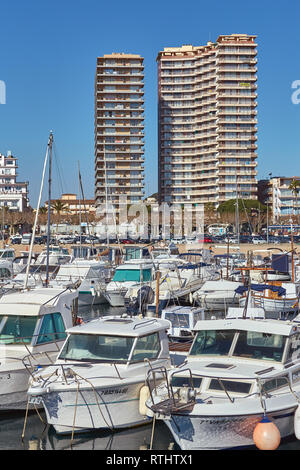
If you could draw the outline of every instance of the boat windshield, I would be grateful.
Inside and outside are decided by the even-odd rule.
[[[115,275],[114,273],[113,281],[122,282],[131,281],[136,282],[140,282],[141,280],[141,270],[142,272],[142,280],[145,281],[150,281],[151,279],[151,269],[146,269],[142,270],[138,269],[118,269],[120,270],[116,270]]]
[[[190,352],[190,356],[199,355],[228,355],[231,346],[236,332],[235,330],[202,330],[198,332]]]
[[[33,336],[37,321],[37,317],[33,316],[9,315],[10,316],[0,315],[0,344],[16,344],[23,343],[30,344]]]
[[[80,361],[99,362],[113,361],[125,363],[127,362],[131,352],[135,337],[99,335],[91,334],[71,334],[68,338],[58,358],[60,359]]]
[[[270,360],[278,362],[282,360],[286,338],[282,335],[250,331],[240,331],[237,342],[232,356],[255,359],[266,360]]]
[[[201,355],[207,355],[228,356],[230,351],[230,356],[245,358],[249,359],[268,360],[280,362],[282,358],[286,341],[285,337],[281,335],[261,332],[251,331],[219,330],[203,330],[198,332],[190,352],[190,356]]]
[[[185,327],[188,328],[190,327],[189,320],[189,315],[187,314],[181,314],[170,312],[166,312],[165,315],[165,319],[170,321],[172,323],[172,327],[176,328],[181,328]]]

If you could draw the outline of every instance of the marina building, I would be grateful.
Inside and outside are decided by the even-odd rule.
[[[7,155],[0,154],[0,207],[6,207],[10,210],[21,212],[28,207],[28,182],[18,182],[17,179],[18,174],[17,172],[18,166],[17,162],[17,158],[11,155],[11,152],[7,152]]]
[[[251,199],[257,199],[256,161],[257,157],[257,100],[257,51],[256,36],[244,34],[220,35],[216,41],[202,46],[184,45],[180,47],[168,47],[158,53],[157,59],[158,71],[158,160],[159,176],[158,187],[160,203],[179,204],[190,203],[194,205],[211,203],[216,207],[222,202],[237,197]]]
[[[144,196],[144,70],[143,59],[140,55],[120,53],[114,53],[97,58],[97,63],[95,83],[95,194],[96,208],[98,209],[108,202],[113,206],[117,216],[120,210],[120,196],[126,196],[128,204],[138,203]]]

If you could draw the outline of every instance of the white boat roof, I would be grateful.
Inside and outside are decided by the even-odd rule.
[[[71,295],[75,297],[77,294],[64,288],[54,287],[50,287],[46,288],[39,288],[26,291],[21,291],[4,295],[0,299],[0,315],[14,314],[29,315],[37,315],[41,313],[41,309],[45,310],[52,309],[61,301],[61,297],[65,295]]]
[[[153,263],[154,262],[141,259],[137,259],[133,260],[129,260],[127,261],[123,264],[117,267],[117,270],[121,270],[126,269],[126,270],[131,269],[138,269],[149,268],[153,267]]]
[[[170,322],[159,318],[147,318],[141,319],[137,317],[106,316],[101,318],[93,320],[75,327],[69,328],[66,333],[88,334],[122,336],[138,337],[157,332],[161,330],[170,328]]]
[[[243,283],[238,281],[232,281],[221,279],[217,279],[219,280],[214,280],[206,281],[199,290],[201,291],[205,291],[207,290],[211,291],[218,290],[226,290],[226,289],[230,290],[234,290],[241,285],[243,285]]]
[[[230,319],[202,320],[197,322],[194,328],[195,331],[208,330],[216,330],[214,329],[223,330],[238,330],[262,332],[272,334],[277,334],[285,336],[288,336],[296,332],[300,327],[300,322],[298,323],[290,321],[279,320],[273,319],[251,319],[247,318],[243,319],[239,318],[234,318]]]
[[[166,313],[186,314],[205,311],[204,310],[204,308],[200,307],[180,306],[171,306],[162,310],[162,315]]]

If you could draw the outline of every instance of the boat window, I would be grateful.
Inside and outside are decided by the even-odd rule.
[[[288,383],[287,376],[283,376],[285,377],[280,377],[269,380],[263,384],[263,387],[264,391],[269,392],[277,389],[284,386],[288,386]]]
[[[296,334],[291,337],[288,352],[286,362],[295,361],[299,360],[300,354],[300,335],[298,334]]]
[[[139,269],[118,269],[120,270],[116,270],[115,275],[114,273],[113,281],[122,282],[128,281],[139,282],[141,281],[141,270]],[[151,269],[144,269],[142,273],[143,278],[142,276],[143,281],[150,281],[151,279]]]
[[[166,312],[165,315],[165,319],[170,321],[172,323],[172,327],[184,327],[188,328],[190,326],[189,323],[189,315],[187,314],[179,314],[171,312]]]
[[[191,387],[192,385],[196,388],[200,388],[202,382],[202,378],[196,377],[192,377],[192,381],[190,377],[191,376],[182,377],[175,375],[177,376],[172,376],[171,383],[172,386],[177,387],[181,387],[186,386]]]
[[[201,320],[201,316],[200,312],[195,312],[194,315],[194,325],[192,326],[195,326],[197,322]]]
[[[9,316],[1,315],[0,318],[0,344],[12,344],[23,343],[30,344],[33,336],[37,320],[37,316],[32,316],[10,315]]]
[[[240,331],[233,355],[236,356],[254,359],[266,360],[281,361],[282,359],[286,338],[281,335],[250,331]]]
[[[146,358],[151,359],[157,358],[160,351],[160,342],[158,332],[153,334],[149,335],[138,338],[132,356],[131,361],[142,361]]]
[[[65,328],[63,320],[61,314],[57,312],[57,313],[46,314],[43,318],[37,341],[37,344],[40,344],[48,342],[60,341],[66,338]]]
[[[0,257],[3,258],[13,258],[14,256],[14,252],[12,251],[3,251],[2,250],[1,255]]]
[[[224,391],[224,387],[228,393],[229,392],[248,394],[250,390],[252,384],[247,382],[242,382],[226,380],[222,379],[223,380],[212,379],[210,382],[209,388],[207,389],[211,390],[220,391]]]
[[[198,332],[190,352],[190,356],[197,355],[228,355],[234,336],[236,332],[233,330],[202,330]]]
[[[112,361],[119,362],[127,362],[134,342],[134,337],[98,335],[86,334],[71,334],[68,338],[60,354],[59,359],[82,361],[103,362],[108,362]]]
[[[0,279],[6,279],[11,277],[11,273],[10,273],[9,269],[1,267],[0,268]]]

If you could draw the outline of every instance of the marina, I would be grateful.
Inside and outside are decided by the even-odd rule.
[[[126,429],[111,433],[110,431],[94,431],[87,433],[75,434],[72,441],[70,435],[65,435],[57,434],[52,427],[46,424],[46,417],[43,410],[39,410],[39,416],[34,410],[28,415],[24,436],[22,437],[24,430],[24,412],[5,413],[1,415],[0,424],[1,439],[0,446],[0,450],[101,450],[106,451],[117,450],[121,451],[124,450],[141,451],[150,449],[151,439],[153,451],[180,450],[167,426],[161,421],[157,421],[153,437],[152,438],[153,428],[151,423],[136,428]],[[107,315],[113,315],[121,313],[119,308],[104,307],[99,305],[90,310],[83,306],[80,310],[80,314],[85,320],[98,318]],[[295,437],[291,437],[281,442],[278,450],[300,450],[300,442]],[[251,450],[257,449],[252,446]]]
[[[57,460],[55,450],[99,451],[100,464],[138,468],[147,465],[198,465],[204,452],[231,458],[249,453],[257,460],[267,451],[276,458],[277,451],[300,451],[300,184],[297,119],[300,101],[300,82],[294,74],[299,41],[299,1],[288,6],[252,1],[251,6],[232,0],[225,2],[140,2],[73,2],[12,0],[3,4],[0,100],[0,451],[46,451]]]
[[[13,280],[3,280],[3,286],[7,286],[0,298],[1,321],[0,326],[0,341],[4,356],[1,375],[12,386],[13,370],[19,374],[17,364],[21,362],[27,385],[21,391],[16,382],[17,393],[6,389],[5,381],[1,381],[2,426],[19,426],[20,443],[16,446],[42,449],[83,448],[114,449],[122,437],[123,448],[135,450],[175,449],[188,451],[207,448],[202,436],[210,443],[208,449],[258,449],[253,439],[255,427],[265,415],[275,423],[280,435],[278,449],[297,448],[298,444],[294,429],[299,401],[297,356],[298,306],[299,261],[297,251],[281,255],[286,261],[287,273],[272,270],[272,256],[265,266],[240,266],[242,257],[237,257],[228,274],[239,273],[239,280],[228,281],[218,274],[222,269],[212,251],[209,257],[205,247],[205,276],[202,261],[197,267],[195,247],[179,247],[178,255],[171,255],[166,245],[159,243],[156,249],[165,246],[162,258],[147,258],[149,253],[143,247],[140,260],[128,260],[125,255],[117,259],[107,254],[101,259],[89,255],[88,248],[80,258],[74,257],[74,248],[66,249],[64,255],[45,286],[45,278],[35,276],[25,290],[21,284],[12,286]],[[180,282],[182,269],[194,276],[193,281],[197,288],[186,296],[170,295],[160,308],[160,282],[173,274]],[[131,292],[131,302],[126,301],[120,306],[111,306],[104,293],[117,272],[127,273],[121,279],[131,279],[126,289],[121,282],[118,292],[126,299],[126,293]],[[98,291],[104,298],[100,301],[79,302],[80,294],[88,281],[91,294]],[[42,320],[43,316],[58,315],[59,298],[67,317],[59,326]],[[275,307],[251,301],[255,292],[280,303]],[[206,414],[205,405],[218,423],[217,428],[209,429],[203,420]],[[225,418],[226,425],[223,430],[218,413],[219,408],[224,413],[226,408],[234,423],[229,426],[229,417]],[[281,303],[290,284],[297,301]],[[36,312],[38,321],[29,330],[24,321]],[[186,415],[194,437],[185,442],[182,436],[189,436],[190,431],[182,421]],[[32,261],[31,267],[43,265],[40,261],[47,248]],[[165,282],[164,289],[174,293],[174,283]],[[132,283],[136,283],[138,295],[132,300]],[[237,338],[244,333],[246,343],[239,345]],[[199,292],[205,292],[205,302],[200,302]],[[291,356],[294,363],[281,367]],[[201,415],[200,426],[192,417]],[[95,271],[100,270],[102,274],[97,281]],[[157,438],[158,433],[164,434],[164,440]],[[281,422],[278,416],[290,416]],[[35,430],[40,427],[40,441]],[[264,389],[264,383],[274,384]],[[201,388],[207,383],[208,392]],[[27,439],[32,431],[35,438]],[[70,306],[66,309],[67,294]],[[243,411],[249,417],[242,419]],[[99,251],[95,244],[94,255]],[[22,317],[17,317],[18,307]],[[270,271],[272,276],[265,282]],[[51,335],[56,342],[51,344]],[[180,436],[176,429],[182,429]]]

